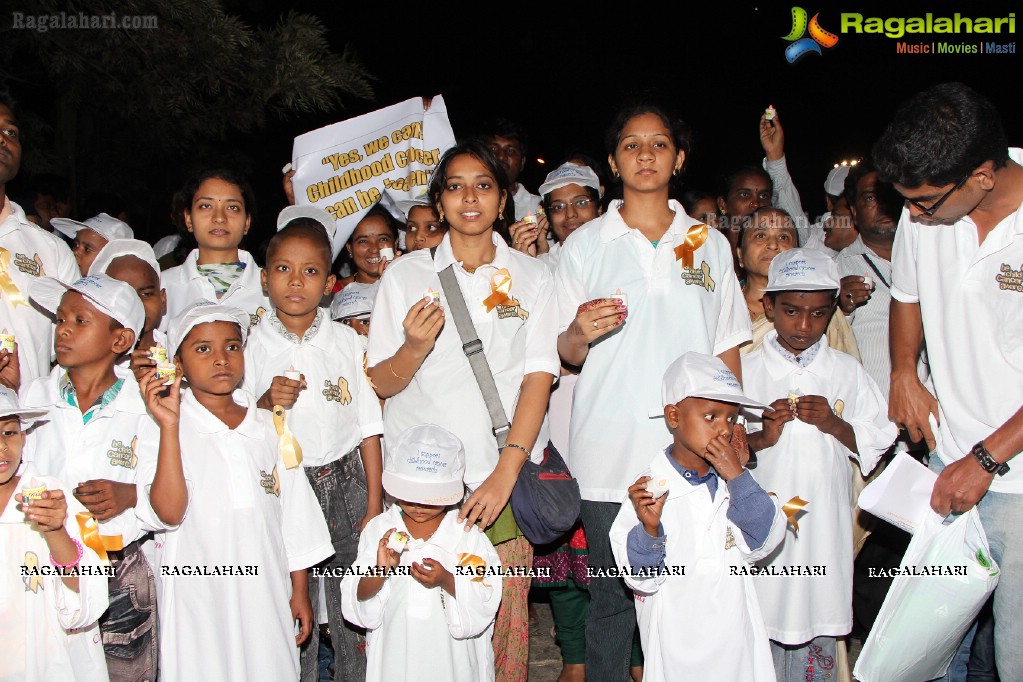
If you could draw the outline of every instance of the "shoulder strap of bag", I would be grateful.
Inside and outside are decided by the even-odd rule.
[[[438,274],[449,308],[462,343],[462,349],[468,360],[486,404],[492,421],[492,431],[497,441],[499,448],[504,447],[510,427],[491,369],[485,355],[482,343],[477,334],[454,272],[452,264]],[[436,247],[431,249],[431,257],[435,255]]]

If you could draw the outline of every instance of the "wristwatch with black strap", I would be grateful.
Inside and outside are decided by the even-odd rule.
[[[1010,468],[1008,464],[997,462],[981,441],[974,445],[971,451],[972,456],[976,459],[983,469],[989,473],[1001,476],[1009,472]]]

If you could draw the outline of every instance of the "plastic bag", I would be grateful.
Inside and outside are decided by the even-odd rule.
[[[982,607],[997,585],[999,568],[991,556],[987,539],[977,511],[974,507],[945,526],[941,517],[932,512],[926,517],[910,543],[899,569],[853,671],[854,677],[862,682],[918,682],[939,678],[945,674],[955,653]]]

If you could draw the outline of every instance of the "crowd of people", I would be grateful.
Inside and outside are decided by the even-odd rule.
[[[930,505],[941,516],[978,508],[1002,577],[990,603],[961,646],[946,679],[1023,679],[1023,658],[1013,642],[1021,630],[1023,471],[1012,459],[1023,447],[1023,235],[1023,151],[1011,148],[991,101],[962,83],[944,83],[918,93],[898,108],[867,160],[829,172],[823,183],[829,212],[812,222],[786,167],[780,114],[770,107],[758,122],[763,163],[736,166],[714,191],[680,185],[691,151],[688,126],[651,103],[625,106],[607,129],[605,163],[573,152],[531,193],[519,181],[529,151],[525,132],[504,119],[445,151],[434,171],[426,198],[400,208],[372,207],[337,254],[334,220],[320,208],[295,204],[289,172],[276,230],[257,255],[244,249],[256,200],[244,176],[214,168],[187,179],[174,203],[182,234],[155,246],[136,238],[123,213],[70,217],[62,189],[35,197],[28,211],[5,194],[20,167],[22,146],[15,101],[0,92],[0,534],[2,541],[0,680],[527,680],[532,600],[549,601],[563,662],[560,680],[851,680],[848,639],[867,637],[889,585],[866,569],[899,565],[909,536],[856,509],[857,494],[899,452],[908,452],[938,473]],[[582,503],[576,524],[553,544],[531,542],[510,502],[526,461],[540,461],[560,452],[578,483]],[[494,385],[479,384],[456,309],[465,305]],[[494,401],[510,419],[505,433],[494,430]]]

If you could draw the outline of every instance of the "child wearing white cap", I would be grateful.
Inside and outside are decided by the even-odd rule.
[[[154,674],[157,663],[155,588],[153,572],[141,549],[146,530],[137,516],[137,437],[149,418],[132,372],[116,363],[133,349],[145,319],[144,307],[132,286],[102,274],[85,277],[69,285],[50,278],[39,279],[29,293],[38,306],[53,313],[58,324],[54,343],[57,364],[48,377],[41,377],[23,386],[20,398],[25,406],[46,410],[48,418],[31,441],[29,458],[41,470],[73,485],[74,496],[98,522],[98,534],[117,572],[110,584],[110,608],[100,622],[111,680],[132,679]]]
[[[460,440],[449,431],[427,423],[407,429],[388,448],[383,477],[384,488],[396,503],[368,524],[360,540],[358,557],[341,584],[343,612],[348,620],[367,629],[367,680],[435,680],[494,681],[493,623],[501,598],[502,580],[500,558],[487,536],[474,525],[467,530],[457,521],[458,507],[464,496],[465,451]]]
[[[765,312],[774,324],[760,348],[742,358],[746,394],[771,406],[761,418],[751,415],[749,447],[758,454],[757,481],[784,501],[797,497],[806,502],[805,508],[780,547],[762,566],[775,571],[794,565],[819,567],[811,579],[797,572],[756,581],[779,681],[802,680],[813,670],[835,665],[836,638],[845,636],[852,628],[852,589],[853,549],[851,493],[848,458],[856,459],[864,476],[868,475],[897,436],[896,426],[887,418],[887,404],[878,387],[855,358],[831,348],[824,334],[835,308],[839,282],[838,269],[833,259],[816,249],[793,249],[779,254],[771,261],[764,301]]]
[[[91,266],[98,254],[108,242],[119,239],[134,239],[134,233],[131,227],[126,223],[105,213],[101,213],[82,222],[63,218],[52,219],[51,224],[56,230],[73,240],[72,252],[79,266],[79,270],[83,276],[89,274]]]
[[[140,475],[139,498],[146,498],[146,522],[164,530],[158,544],[161,655],[160,678],[169,682],[204,679],[228,680],[235,679],[296,680],[299,675],[299,645],[315,626],[308,591],[308,569],[333,553],[328,530],[301,468],[285,468],[281,441],[270,413],[256,408],[254,397],[238,389],[244,376],[244,345],[249,326],[248,313],[233,307],[200,301],[172,322],[169,349],[179,372],[170,386],[151,369],[142,382],[146,403],[156,422],[139,435],[139,451],[146,454]]]
[[[348,327],[331,320],[319,301],[333,288],[330,242],[318,223],[302,224],[295,218],[273,236],[268,244],[263,282],[273,308],[253,331],[245,351],[245,389],[257,398],[257,407],[277,413],[302,448],[301,463],[330,530],[335,556],[316,569],[344,569],[356,558],[360,529],[383,510],[381,435],[383,427],[380,403],[364,371],[365,351],[361,336]],[[338,578],[325,581],[327,614],[330,624],[337,679],[358,679],[365,676],[364,636],[343,621]],[[317,627],[309,644],[302,651],[302,667],[307,674],[316,670],[319,635]],[[310,598],[316,603],[319,583],[312,580]]]
[[[751,563],[772,553],[784,536],[785,518],[777,502],[756,483],[730,442],[741,405],[762,410],[763,405],[744,395],[736,377],[719,358],[691,351],[674,361],[665,372],[661,388],[665,419],[673,434],[673,443],[655,455],[649,467],[630,488],[611,529],[611,543],[617,563],[630,569],[624,580],[636,595],[637,616],[644,655],[644,680],[707,679],[764,681],[775,680],[767,635],[750,574]]]
[[[0,628],[3,654],[0,658],[0,678],[7,680],[68,680],[102,682],[109,680],[96,621],[108,606],[106,577],[100,566],[100,558],[83,539],[84,527],[78,515],[85,511],[59,479],[41,474],[30,462],[23,465],[22,453],[28,429],[47,412],[20,408],[15,393],[0,386],[0,562],[0,604],[4,604]]]
[[[350,327],[358,333],[363,341],[364,349],[367,341],[370,327],[370,319],[379,285],[379,281],[369,284],[353,282],[333,296],[330,308],[330,318]]]
[[[127,283],[135,289],[145,309],[145,320],[135,348],[127,359],[136,379],[140,379],[144,370],[157,366],[152,354],[153,347],[158,346],[166,350],[167,340],[166,335],[158,329],[167,310],[166,291],[161,287],[159,266],[153,247],[144,241],[132,239],[116,239],[107,243],[96,256],[88,274],[108,274],[113,278]]]

